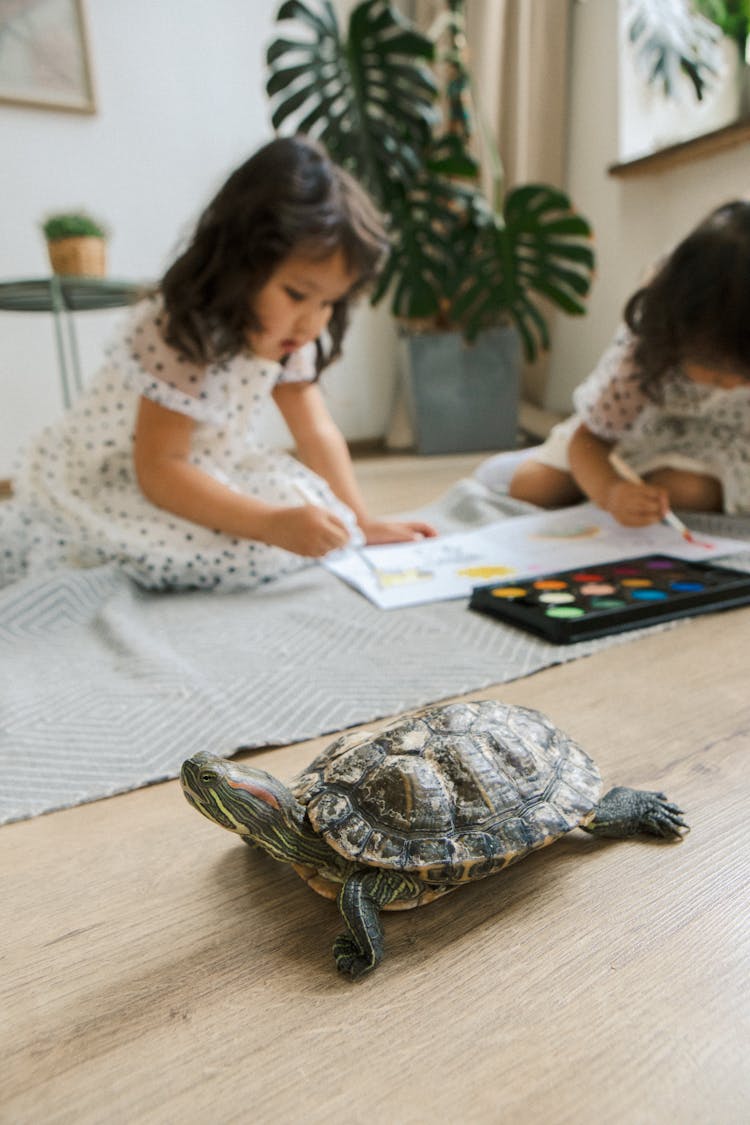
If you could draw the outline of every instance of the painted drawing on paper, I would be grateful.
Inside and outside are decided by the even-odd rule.
[[[747,542],[720,537],[707,541],[688,542],[664,523],[644,528],[625,528],[593,504],[582,504],[556,511],[504,519],[474,530],[421,541],[338,552],[325,560],[326,567],[382,608],[393,608],[470,596],[474,587],[497,580],[522,579],[568,568],[583,568],[648,553],[665,553],[690,561],[699,561],[747,549]]]

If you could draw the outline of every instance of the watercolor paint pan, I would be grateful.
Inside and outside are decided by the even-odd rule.
[[[508,580],[474,588],[469,607],[559,644],[571,643],[626,631],[665,621],[733,608],[750,603],[750,575],[708,562],[688,562],[668,555],[652,554],[589,567],[582,567],[533,577],[520,581]]]

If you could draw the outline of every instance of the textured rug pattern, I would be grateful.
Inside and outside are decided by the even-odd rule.
[[[166,594],[144,592],[110,566],[84,571],[62,571],[40,579],[28,578],[0,592],[0,824],[101,798],[176,776],[184,758],[201,749],[228,755],[239,748],[287,744],[389,716],[445,698],[522,677],[550,664],[566,661],[633,638],[643,631],[566,647],[552,645],[468,611],[464,600],[391,611],[380,610],[317,565],[253,592],[219,595],[203,592]],[[527,509],[491,495],[475,482],[463,482],[437,504],[421,511],[447,532]],[[744,530],[718,518],[705,522],[705,530],[750,537],[750,521]]]

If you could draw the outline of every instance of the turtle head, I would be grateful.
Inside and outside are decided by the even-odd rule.
[[[262,847],[276,858],[293,862],[298,860],[302,842],[304,810],[287,787],[269,773],[246,765],[229,761],[206,752],[201,752],[186,760],[182,766],[180,779],[184,794],[189,803],[211,821]]]

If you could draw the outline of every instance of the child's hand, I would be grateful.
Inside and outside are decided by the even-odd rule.
[[[319,558],[331,551],[345,546],[350,540],[350,530],[341,519],[324,507],[312,503],[301,506],[277,508],[272,509],[267,519],[264,541],[305,557]]]
[[[668,495],[665,489],[645,484],[637,484],[620,480],[611,485],[607,493],[604,507],[620,524],[630,527],[638,527],[651,525],[661,521],[669,508]]]
[[[431,525],[418,521],[394,521],[368,520],[361,523],[361,527],[368,545],[413,541],[437,536],[437,532]]]

